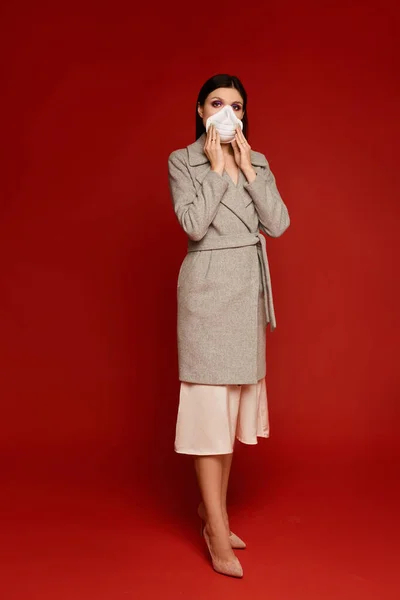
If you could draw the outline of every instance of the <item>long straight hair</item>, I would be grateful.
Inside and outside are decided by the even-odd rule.
[[[206,131],[205,127],[197,109],[198,105],[203,106],[206,99],[210,93],[219,88],[235,88],[240,94],[243,99],[243,105],[244,115],[242,120],[243,126],[243,133],[247,140],[248,138],[248,127],[247,104],[247,94],[242,83],[241,82],[238,77],[226,74],[217,74],[208,79],[201,88],[196,103],[196,140]]]

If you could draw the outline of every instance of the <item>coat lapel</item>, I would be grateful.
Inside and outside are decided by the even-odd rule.
[[[195,179],[201,184],[203,180],[210,170],[210,163],[203,150],[206,137],[204,132],[195,142],[187,146],[189,165],[193,168]],[[240,198],[239,191],[241,183],[240,179],[243,175],[240,170],[237,188],[226,172],[223,175],[229,179],[229,187],[221,202],[233,212],[236,216],[242,220],[247,227],[251,230],[251,225],[249,221],[249,216],[242,198]],[[251,150],[251,161],[254,166],[264,166],[267,164],[264,156],[260,153]]]
[[[224,172],[223,177],[229,181],[229,186],[221,201],[221,203],[231,210],[235,215],[243,221],[245,225],[251,228],[248,219],[249,217],[247,213],[245,205],[242,198],[239,195],[239,182],[237,188],[226,172]],[[195,177],[197,181],[201,184],[203,180],[210,170],[210,163],[195,167],[196,172]]]

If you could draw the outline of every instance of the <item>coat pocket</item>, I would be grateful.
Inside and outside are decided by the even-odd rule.
[[[191,273],[193,269],[194,264],[198,259],[201,253],[199,252],[188,252],[184,258],[179,271],[177,283],[178,288],[182,286]]]

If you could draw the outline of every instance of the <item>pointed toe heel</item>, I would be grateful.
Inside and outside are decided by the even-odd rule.
[[[204,537],[209,553],[211,557],[212,565],[215,571],[221,574],[233,577],[239,578],[243,578],[243,569],[237,557],[230,561],[223,561],[215,557],[212,551],[209,537],[206,531],[204,526],[202,529],[202,536]]]
[[[231,532],[229,537],[231,544],[232,548],[239,549],[245,549],[246,547],[246,543],[238,536],[232,532]]]

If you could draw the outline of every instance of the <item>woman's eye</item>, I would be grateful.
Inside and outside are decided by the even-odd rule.
[[[216,107],[222,103],[219,101],[213,101],[212,104],[213,107]]]
[[[240,110],[241,107],[238,105],[232,105],[232,108],[235,110]]]

